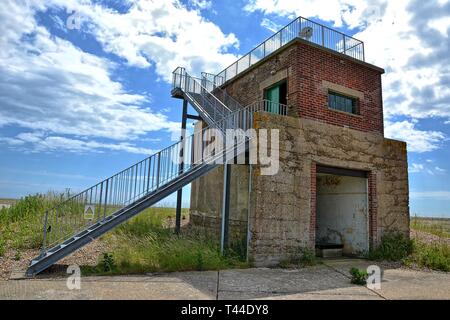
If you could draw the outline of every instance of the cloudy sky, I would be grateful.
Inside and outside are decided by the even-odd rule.
[[[450,214],[450,0],[368,0],[232,0],[211,1],[207,0],[130,0],[126,1],[112,0],[7,0],[2,2],[0,16],[0,197],[18,197],[31,193],[70,188],[77,191],[107,177],[171,143],[180,121],[180,101],[170,98],[171,72],[178,66],[185,66],[193,75],[204,71],[216,73],[296,17],[307,17],[354,36],[366,42],[366,60],[387,70],[383,80],[386,136],[408,141],[412,214],[442,216]]]

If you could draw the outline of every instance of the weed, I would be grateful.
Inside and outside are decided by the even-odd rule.
[[[279,267],[283,269],[296,268],[300,267],[301,268],[315,265],[318,263],[316,257],[315,252],[309,249],[302,249],[299,254],[292,255],[289,259],[281,261],[279,265]]]
[[[115,263],[113,255],[108,253],[104,253],[103,256],[102,263],[101,263],[103,267],[103,271],[107,273],[112,272],[115,268]]]
[[[368,257],[371,260],[401,261],[406,258],[412,253],[413,249],[413,244],[411,240],[410,240],[402,234],[398,233],[391,233],[393,234],[388,234],[383,237],[379,245],[374,249],[369,252]]]
[[[367,271],[356,268],[352,268],[350,271],[351,279],[351,283],[357,285],[363,286],[367,284],[368,275]]]
[[[1,239],[0,240],[0,257],[3,257],[6,251],[6,245],[5,240]]]
[[[438,243],[428,244],[422,243],[418,241],[414,241],[414,247],[413,254],[404,262],[408,265],[417,264],[418,266],[428,268],[433,270],[437,270],[446,272],[450,272],[450,247],[445,243]]]
[[[16,251],[14,258],[15,261],[20,261],[21,259],[21,253],[18,251]]]

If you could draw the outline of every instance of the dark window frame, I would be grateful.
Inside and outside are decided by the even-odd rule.
[[[328,108],[335,111],[344,112],[353,115],[359,115],[359,99],[355,97],[340,93],[332,90],[328,90],[327,96],[328,104]]]

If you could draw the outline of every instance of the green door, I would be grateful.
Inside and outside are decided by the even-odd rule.
[[[280,93],[280,86],[278,85],[276,86],[271,88],[266,91],[266,100],[268,100],[267,104],[266,109],[267,112],[279,114]]]

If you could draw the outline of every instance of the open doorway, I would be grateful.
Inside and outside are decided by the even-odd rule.
[[[267,106],[267,112],[278,114],[281,114],[282,110],[280,108],[279,104],[287,105],[287,82],[288,81],[284,80],[264,90],[264,98],[269,102]]]
[[[359,256],[369,251],[369,226],[368,193],[368,177],[367,172],[349,170],[324,167],[318,167],[317,172],[317,182],[316,237],[316,247],[322,250],[328,248],[335,249],[340,248],[343,255]]]

